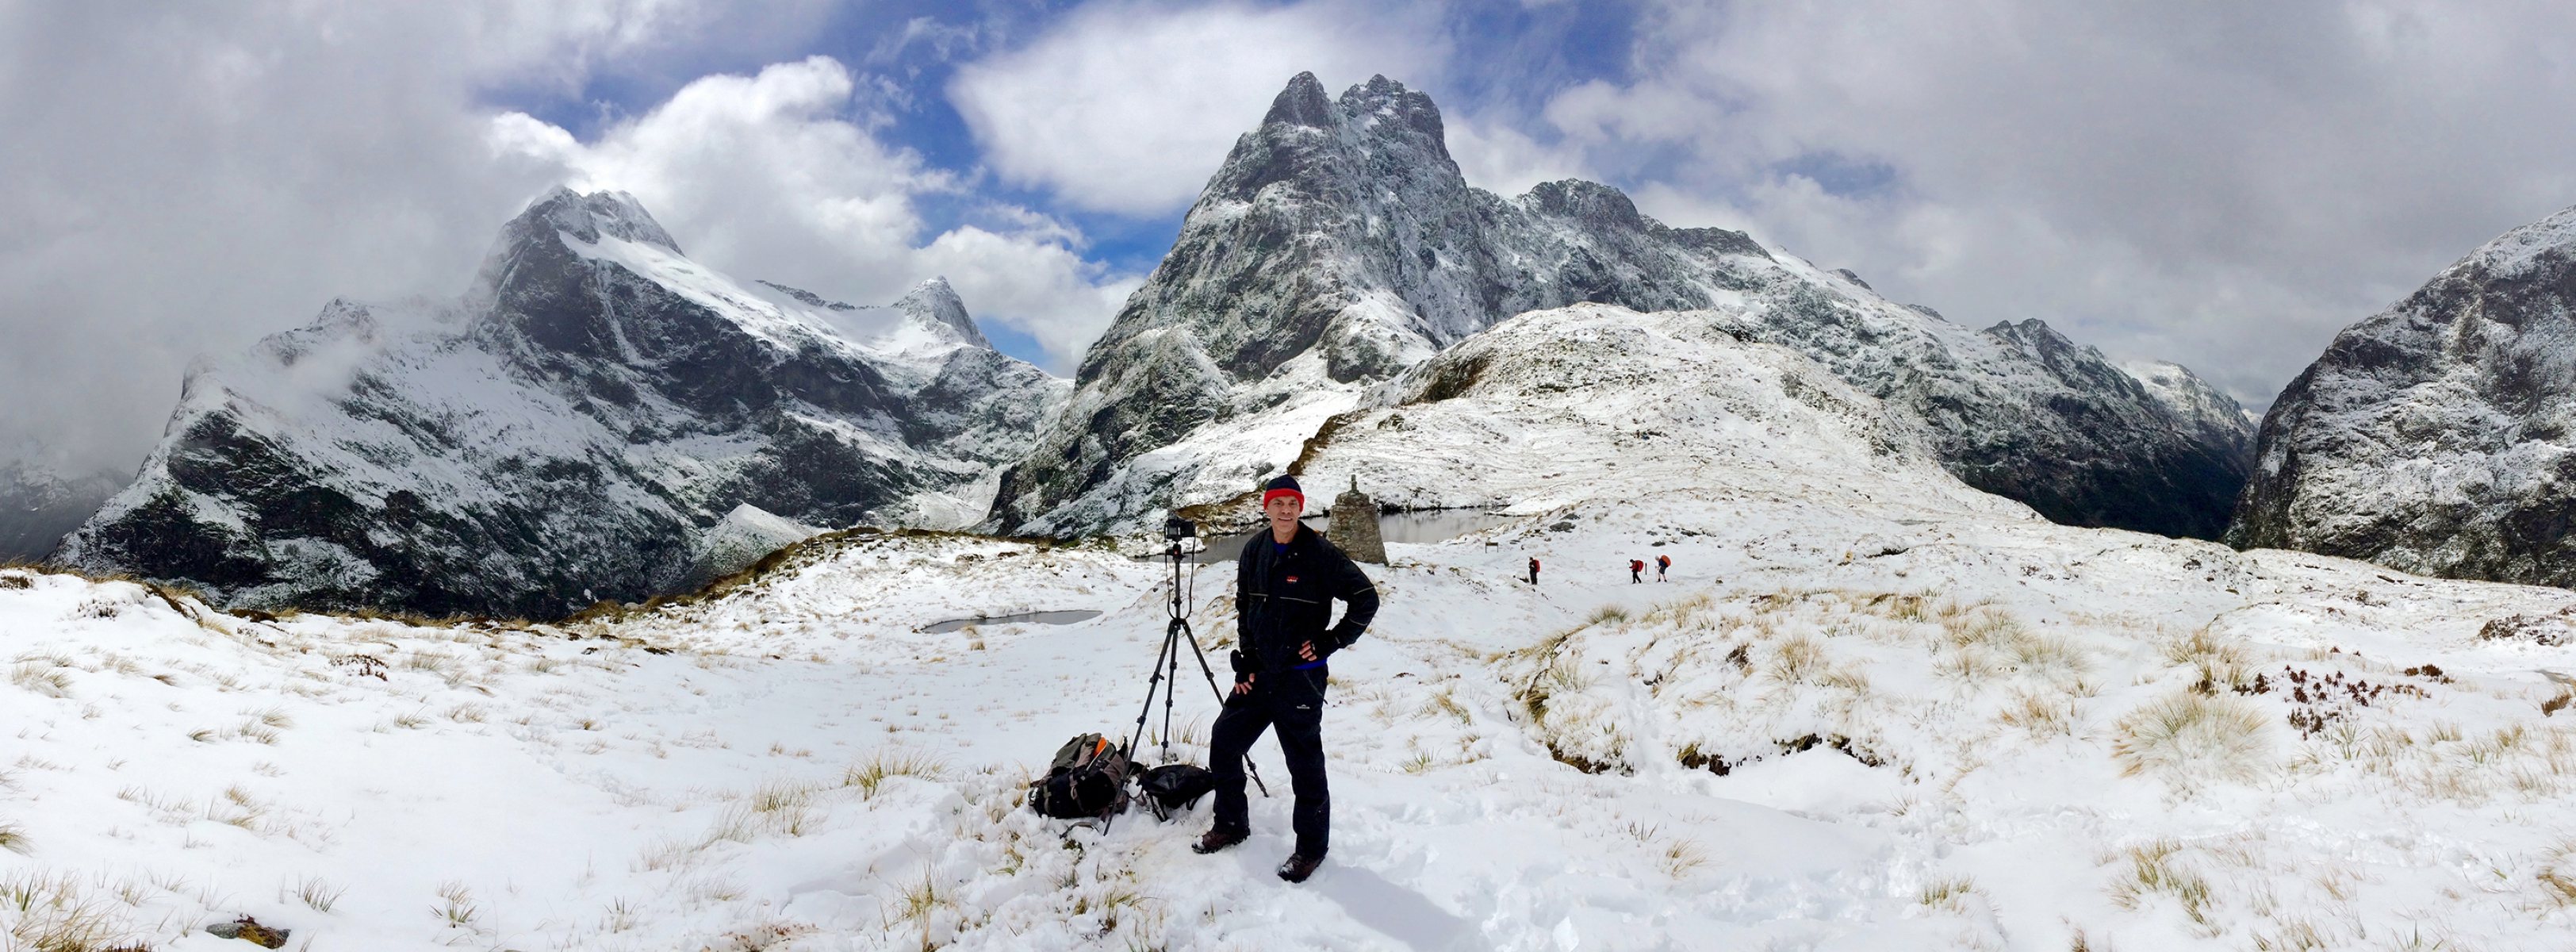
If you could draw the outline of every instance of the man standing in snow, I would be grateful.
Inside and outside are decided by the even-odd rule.
[[[1632,576],[1632,584],[1638,584],[1642,583],[1642,572],[1645,563],[1641,560],[1632,559],[1630,565]]]
[[[1659,583],[1668,581],[1666,576],[1671,563],[1670,555],[1659,555],[1656,561]]]
[[[1192,847],[1198,853],[1212,853],[1241,843],[1249,833],[1243,757],[1263,731],[1274,727],[1292,779],[1295,851],[1276,871],[1287,882],[1302,882],[1314,872],[1327,852],[1330,814],[1320,722],[1332,653],[1352,644],[1364,631],[1378,608],[1378,594],[1367,576],[1339,549],[1298,520],[1305,502],[1295,478],[1282,475],[1265,485],[1261,506],[1270,531],[1249,539],[1237,560],[1238,645],[1232,655],[1237,682],[1212,730],[1211,761],[1216,783],[1213,827]],[[1328,629],[1333,599],[1347,603],[1342,620]]]
[[[1540,561],[1535,557],[1531,557],[1528,563],[1529,581],[1534,586],[1538,583],[1540,568]]]

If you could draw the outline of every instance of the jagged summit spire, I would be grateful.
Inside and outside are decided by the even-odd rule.
[[[1275,99],[1263,122],[1263,126],[1292,125],[1328,129],[1334,122],[1331,99],[1318,78],[1310,71],[1297,73]]]
[[[527,230],[545,224],[585,242],[598,242],[603,236],[658,246],[678,254],[686,254],[632,194],[621,191],[601,191],[582,195],[560,184],[543,195],[504,228],[505,240],[526,234]]]
[[[967,343],[988,349],[993,347],[972,319],[961,299],[944,276],[934,276],[916,286],[894,304],[912,320],[933,328],[944,329],[959,336]]]
[[[1402,127],[1425,134],[1445,156],[1445,135],[1441,112],[1429,96],[1381,74],[1372,76],[1367,82],[1349,87],[1336,101],[1313,72],[1300,72],[1279,92],[1261,125],[1266,130],[1288,127],[1328,130],[1349,122],[1390,117]]]

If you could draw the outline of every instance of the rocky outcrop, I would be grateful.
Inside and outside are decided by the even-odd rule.
[[[1616,188],[1577,180],[1550,182],[1514,199],[1469,187],[1446,151],[1440,113],[1427,96],[1379,76],[1332,99],[1311,75],[1299,75],[1278,97],[1259,128],[1241,137],[1185,218],[1178,241],[1083,360],[1070,401],[1002,480],[990,528],[1059,536],[1146,525],[1165,508],[1233,497],[1297,458],[1305,441],[1375,385],[1513,314],[1580,303],[1614,304],[1642,312],[1745,306],[1765,315],[1746,334],[1804,352],[1925,428],[1946,467],[1971,485],[2018,499],[2059,521],[2212,537],[2220,531],[2244,473],[2245,421],[2210,443],[2198,426],[2092,349],[2075,346],[2034,320],[1977,332],[1882,298],[1848,272],[1827,272],[1725,229],[1669,227],[1643,214]]]
[[[2289,548],[2361,559],[2420,574],[2568,586],[2576,581],[2576,411],[2576,208],[2509,232],[2471,253],[2383,312],[2342,330],[2313,364],[2287,386],[2262,422],[2254,476],[2246,487],[2226,541],[2241,547]]]
[[[1024,454],[1032,426],[1065,391],[1064,383],[989,349],[945,281],[927,282],[892,309],[835,304],[796,289],[737,283],[694,262],[629,196],[555,191],[508,224],[473,288],[459,301],[374,305],[334,301],[311,326],[265,338],[244,359],[192,368],[165,438],[143,465],[141,477],[64,542],[57,558],[75,566],[188,583],[231,605],[349,607],[550,617],[599,599],[632,600],[681,588],[784,526],[961,525],[983,515],[997,465]]]

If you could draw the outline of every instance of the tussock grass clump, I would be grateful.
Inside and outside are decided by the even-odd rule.
[[[1694,840],[1683,837],[1668,844],[1659,852],[1657,862],[1658,868],[1675,879],[1685,878],[1691,871],[1707,862],[1705,853]]]
[[[871,799],[878,794],[884,782],[892,777],[907,776],[935,782],[946,780],[949,769],[945,761],[925,753],[899,749],[880,750],[844,769],[841,786],[859,788],[863,799]]]
[[[283,890],[317,912],[330,913],[345,890],[345,886],[335,885],[320,877],[302,877],[288,890]]]
[[[120,949],[142,949],[149,933],[125,917],[110,891],[94,892],[73,874],[24,873],[0,878],[0,938],[11,952],[109,952]]]
[[[2169,896],[2180,905],[2186,917],[2205,930],[2213,928],[2214,903],[2211,884],[2203,873],[2180,858],[2185,846],[2177,840],[2159,839],[2126,847],[2114,859],[2128,859],[2128,867],[2108,889],[2110,901],[2124,909],[2136,911],[2152,896]]]
[[[12,667],[10,679],[13,684],[41,695],[53,698],[64,698],[70,696],[71,680],[63,666],[49,659],[23,660]]]
[[[32,847],[24,833],[24,828],[15,822],[0,821],[0,849],[24,855],[31,855]]]
[[[1471,725],[1473,721],[1472,714],[1456,700],[1454,688],[1444,688],[1432,693],[1425,709],[1425,714],[1445,715],[1453,718],[1462,725]]]
[[[1964,911],[1964,901],[1969,895],[1978,893],[1979,889],[1971,877],[1963,876],[1946,876],[1929,880],[1917,894],[1917,903],[1923,906],[1957,912]]]
[[[2264,731],[2268,718],[2253,706],[2233,697],[2184,692],[2147,703],[2118,720],[2112,754],[2123,775],[2155,774],[2173,781],[2196,775],[2243,781],[2259,776],[2268,766],[2270,745]]]
[[[435,892],[442,902],[432,907],[431,912],[453,929],[474,929],[479,915],[479,904],[475,901],[469,888],[461,881],[448,881],[441,884]]]
[[[2016,693],[1998,715],[1998,720],[2007,725],[2023,730],[2034,739],[2043,740],[2072,734],[2077,717],[2073,699],[2063,695],[2023,690]]]
[[[2250,649],[2243,642],[2223,640],[2204,626],[2187,634],[2158,642],[2158,655],[2169,664],[2195,667],[2199,676],[2195,688],[2203,693],[2210,693],[2222,688],[2232,689],[2249,685],[2255,676],[2255,660]]]
[[[1797,634],[1783,639],[1770,648],[1766,673],[1783,683],[1792,684],[1809,683],[1829,668],[1829,659],[1823,647],[1818,641],[1803,634]]]

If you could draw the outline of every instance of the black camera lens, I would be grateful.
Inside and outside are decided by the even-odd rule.
[[[1188,520],[1174,516],[1168,519],[1164,527],[1164,537],[1171,540],[1194,538],[1197,534],[1195,524]]]

